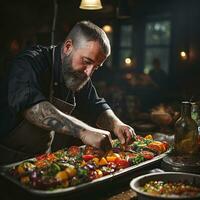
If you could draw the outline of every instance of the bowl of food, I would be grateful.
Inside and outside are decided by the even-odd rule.
[[[138,196],[138,200],[159,200],[157,199],[164,200],[169,200],[167,199],[174,200],[195,200],[200,199],[200,175],[193,174],[189,173],[177,172],[160,172],[158,173],[154,173],[143,175],[133,179],[130,183],[130,187],[136,192]]]

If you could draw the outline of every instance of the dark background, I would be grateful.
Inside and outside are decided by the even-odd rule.
[[[90,20],[100,26],[107,24],[111,24],[113,28],[112,56],[112,61],[111,70],[106,68],[106,64],[103,70],[95,74],[94,79],[97,83],[97,87],[101,88],[100,94],[107,94],[105,88],[98,81],[103,79],[107,84],[116,86],[126,90],[126,94],[139,97],[144,108],[147,110],[153,106],[162,102],[167,103],[179,102],[183,100],[199,100],[200,96],[199,86],[200,78],[200,27],[199,23],[200,19],[200,0],[165,0],[102,0],[103,9],[94,11],[83,10],[79,9],[80,0],[58,0],[58,12],[56,24],[55,39],[55,43],[62,42],[70,29],[77,21],[84,20]],[[121,68],[118,60],[120,47],[119,46],[120,37],[119,32],[119,27],[123,24],[132,24],[134,28],[134,38],[136,42],[134,43],[135,55],[137,62],[137,71],[142,72],[144,64],[144,28],[146,20],[150,17],[157,16],[157,17],[166,15],[171,21],[171,35],[169,57],[169,70],[167,86],[161,99],[160,93],[154,93],[147,89],[141,92],[140,89],[134,90],[131,86],[126,84],[120,74],[125,72],[126,69]],[[1,18],[0,25],[1,29],[0,34],[0,73],[2,77],[7,69],[7,65],[17,53],[27,47],[36,44],[51,45],[51,29],[52,25],[54,4],[53,0],[8,0],[6,1],[1,1],[0,6],[1,11],[0,14]],[[188,59],[184,61],[180,59],[180,51],[184,50],[188,55]],[[116,107],[122,103],[110,100],[111,106]],[[129,8],[124,12],[131,17],[127,18],[123,17],[123,10]]]

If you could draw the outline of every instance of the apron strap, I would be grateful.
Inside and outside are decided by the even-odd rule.
[[[54,93],[53,89],[54,75],[54,70],[55,56],[55,46],[53,46],[52,53],[52,60],[51,73],[51,77],[49,91],[49,95],[50,93],[49,98],[49,100],[52,104],[53,93]]]

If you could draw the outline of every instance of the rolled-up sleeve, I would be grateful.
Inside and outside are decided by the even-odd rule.
[[[12,64],[12,66],[9,74],[8,89],[8,100],[9,106],[12,110],[14,113],[18,113],[38,103],[47,99],[43,94],[41,90],[41,84],[39,79],[39,75],[36,69],[34,69],[32,65],[28,60],[24,58],[19,58],[21,59],[16,59]]]
[[[87,85],[79,92],[76,95],[77,105],[76,109],[81,118],[86,121],[92,124],[95,124],[100,114],[106,110],[111,109],[104,98],[99,97],[99,96],[92,82],[93,81],[89,81]]]

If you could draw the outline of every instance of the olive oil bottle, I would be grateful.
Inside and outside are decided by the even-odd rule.
[[[191,110],[191,116],[193,120],[197,123],[198,130],[198,134],[200,137],[200,106],[199,102],[192,102],[191,105],[192,105]]]
[[[181,115],[180,117],[175,124],[175,152],[177,155],[181,155],[196,154],[198,151],[198,130],[196,122],[191,118],[191,103],[187,101],[183,101],[181,107]]]

